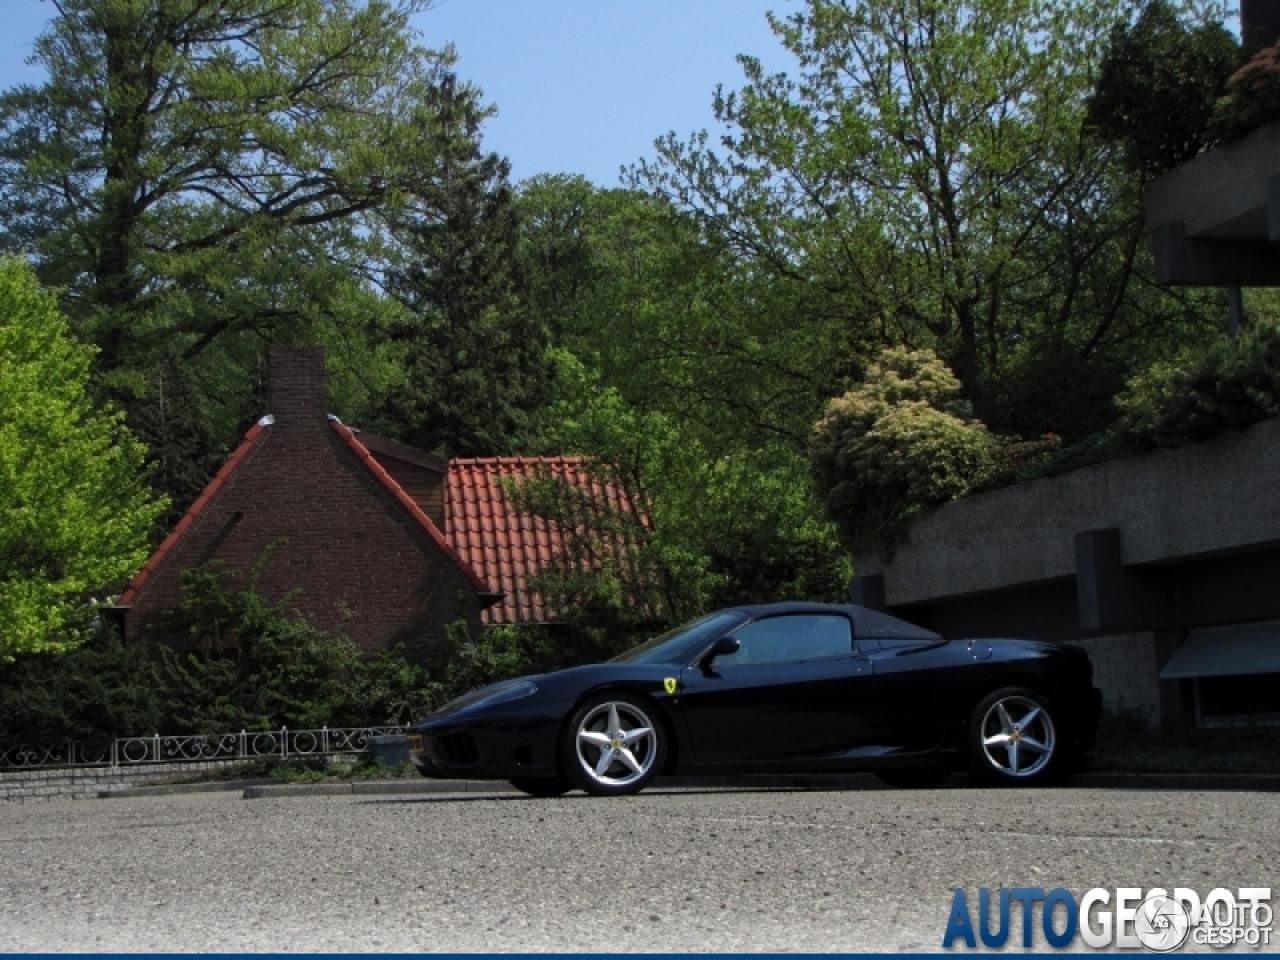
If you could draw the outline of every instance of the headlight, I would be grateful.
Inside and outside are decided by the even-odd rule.
[[[459,697],[440,708],[431,715],[430,719],[436,719],[479,706],[487,706],[506,702],[529,696],[537,692],[536,684],[528,680],[512,680],[482,688]]]

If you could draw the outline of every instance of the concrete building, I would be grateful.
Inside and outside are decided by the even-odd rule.
[[[1156,282],[1162,285],[1216,287],[1280,286],[1280,120],[1257,128],[1240,141],[1215,148],[1153,180],[1145,195],[1145,215],[1155,262]]]
[[[1006,635],[1082,643],[1088,648],[1108,708],[1140,714],[1150,725],[1212,727],[1280,725],[1280,425],[1278,418],[1192,446],[1113,461],[956,501],[916,520],[892,555],[857,557],[852,601],[885,610],[950,637]]]
[[[1233,334],[1242,321],[1241,287],[1280,286],[1280,122],[1272,122],[1252,131],[1241,140],[1212,149],[1151,181],[1145,193],[1145,216],[1158,285],[1228,288]],[[1240,12],[1244,41],[1249,50],[1270,47],[1280,41],[1280,0],[1242,0]]]

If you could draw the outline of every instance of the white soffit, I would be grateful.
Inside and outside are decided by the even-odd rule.
[[[1158,676],[1161,680],[1186,678],[1280,673],[1280,621],[1192,630],[1184,644],[1178,648]]]

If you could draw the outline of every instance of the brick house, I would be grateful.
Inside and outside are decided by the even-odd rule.
[[[573,484],[591,484],[580,458],[475,458],[452,461],[348,427],[328,414],[323,347],[273,346],[268,351],[268,413],[255,425],[120,597],[115,610],[129,639],[157,635],[160,615],[181,600],[181,572],[214,560],[246,574],[269,552],[256,585],[271,602],[294,591],[293,605],[322,630],[343,630],[367,654],[398,643],[417,662],[428,660],[444,638],[445,626],[462,618],[475,630],[485,623],[543,622],[552,615],[526,582],[529,574],[552,559],[559,539],[545,521],[515,511],[499,478],[550,474]],[[614,509],[632,509],[626,498],[606,488],[606,502]]]

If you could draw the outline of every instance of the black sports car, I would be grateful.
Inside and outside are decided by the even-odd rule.
[[[884,614],[851,605],[784,603],[724,609],[666,633],[610,661],[498,683],[457,698],[411,729],[409,755],[421,773],[430,777],[506,779],[530,794],[552,797],[576,786],[594,795],[637,793],[661,774],[806,773],[873,771],[891,785],[907,787],[938,784],[953,770],[967,766],[974,775],[993,785],[1043,782],[1072,755],[1092,747],[1102,705],[1087,655],[1080,647],[1010,639],[951,640]]]

